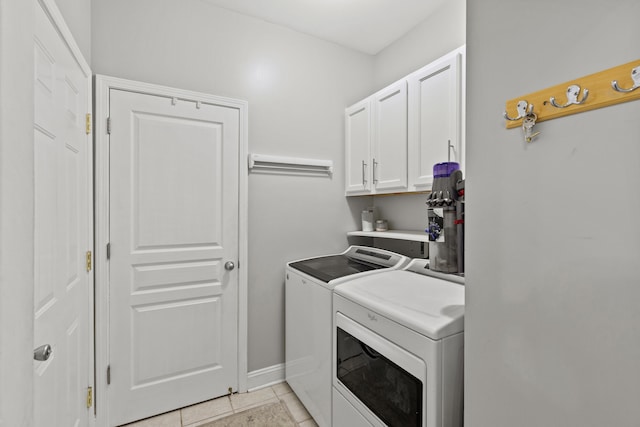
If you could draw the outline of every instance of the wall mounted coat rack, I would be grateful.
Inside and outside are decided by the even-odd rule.
[[[504,114],[507,129],[523,126],[523,118],[530,114],[535,113],[537,122],[543,121],[630,101],[640,99],[640,90],[635,90],[640,87],[640,59],[626,64],[618,66],[593,74],[506,101],[506,108]]]

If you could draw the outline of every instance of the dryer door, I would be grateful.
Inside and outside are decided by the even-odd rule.
[[[426,387],[419,378],[426,378],[426,367],[422,361],[389,341],[338,313],[336,313],[336,379],[349,390],[350,394],[376,415],[385,425],[393,427],[422,426],[424,401],[423,391]]]

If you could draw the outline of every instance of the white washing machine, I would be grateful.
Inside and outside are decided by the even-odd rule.
[[[333,364],[332,426],[337,427],[359,427],[381,426],[463,427],[464,288],[461,277],[450,276],[455,282],[430,276],[426,260],[414,260],[404,269],[355,279],[337,287],[334,292]]]
[[[333,315],[332,304],[332,296],[334,287],[358,277],[367,277],[385,271],[401,268],[409,263],[410,259],[397,253],[375,248],[359,246],[351,246],[343,253],[289,262],[286,267],[285,298],[285,376],[288,383],[320,427],[327,427],[331,425],[332,321]]]

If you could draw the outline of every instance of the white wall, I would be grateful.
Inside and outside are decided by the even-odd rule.
[[[89,65],[91,65],[91,0],[55,0],[56,4],[63,16],[82,54]]]
[[[33,205],[33,48],[34,2],[26,1],[0,0],[0,427],[31,426],[32,420],[33,324]]]
[[[334,160],[335,173],[332,178],[282,176],[250,174],[249,183],[249,372],[284,362],[284,262],[297,258],[343,251],[347,244],[345,232],[359,226],[359,214],[367,200],[362,198],[347,201],[344,196],[344,124],[343,113],[346,106],[371,92],[373,77],[373,59],[369,56],[255,19],[217,8],[199,0],[93,0],[93,69],[95,73],[166,85],[247,100],[249,104],[249,152]]]
[[[384,49],[375,56],[374,72],[375,78],[375,91],[388,85],[464,44],[466,39],[466,0],[446,0],[435,13],[416,26],[404,36]]]
[[[427,194],[401,194],[403,195],[380,196],[374,198],[373,204],[376,208],[376,214],[379,219],[387,219],[389,224],[389,229],[404,230],[425,230],[427,222],[427,209],[426,204]]]
[[[505,130],[501,116],[506,100],[638,59],[640,1],[630,0],[611,2],[575,0],[530,2],[525,0],[468,2],[467,157],[466,358],[465,425],[471,427],[567,427],[638,426],[640,418],[640,282],[637,267],[640,256],[640,192],[636,189],[640,179],[640,101],[632,102],[541,123],[536,130],[543,132],[533,143],[524,144],[521,129]]]

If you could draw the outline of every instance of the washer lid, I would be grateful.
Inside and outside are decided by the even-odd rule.
[[[464,286],[444,280],[405,270],[393,270],[354,279],[336,287],[334,292],[381,315],[397,322],[413,330],[434,340],[438,340],[464,330]]]
[[[337,284],[343,278],[356,274],[380,270],[386,268],[403,268],[410,260],[408,257],[392,252],[381,249],[361,246],[351,246],[344,252],[340,254],[305,259],[287,263],[290,267],[303,272],[325,283]]]

